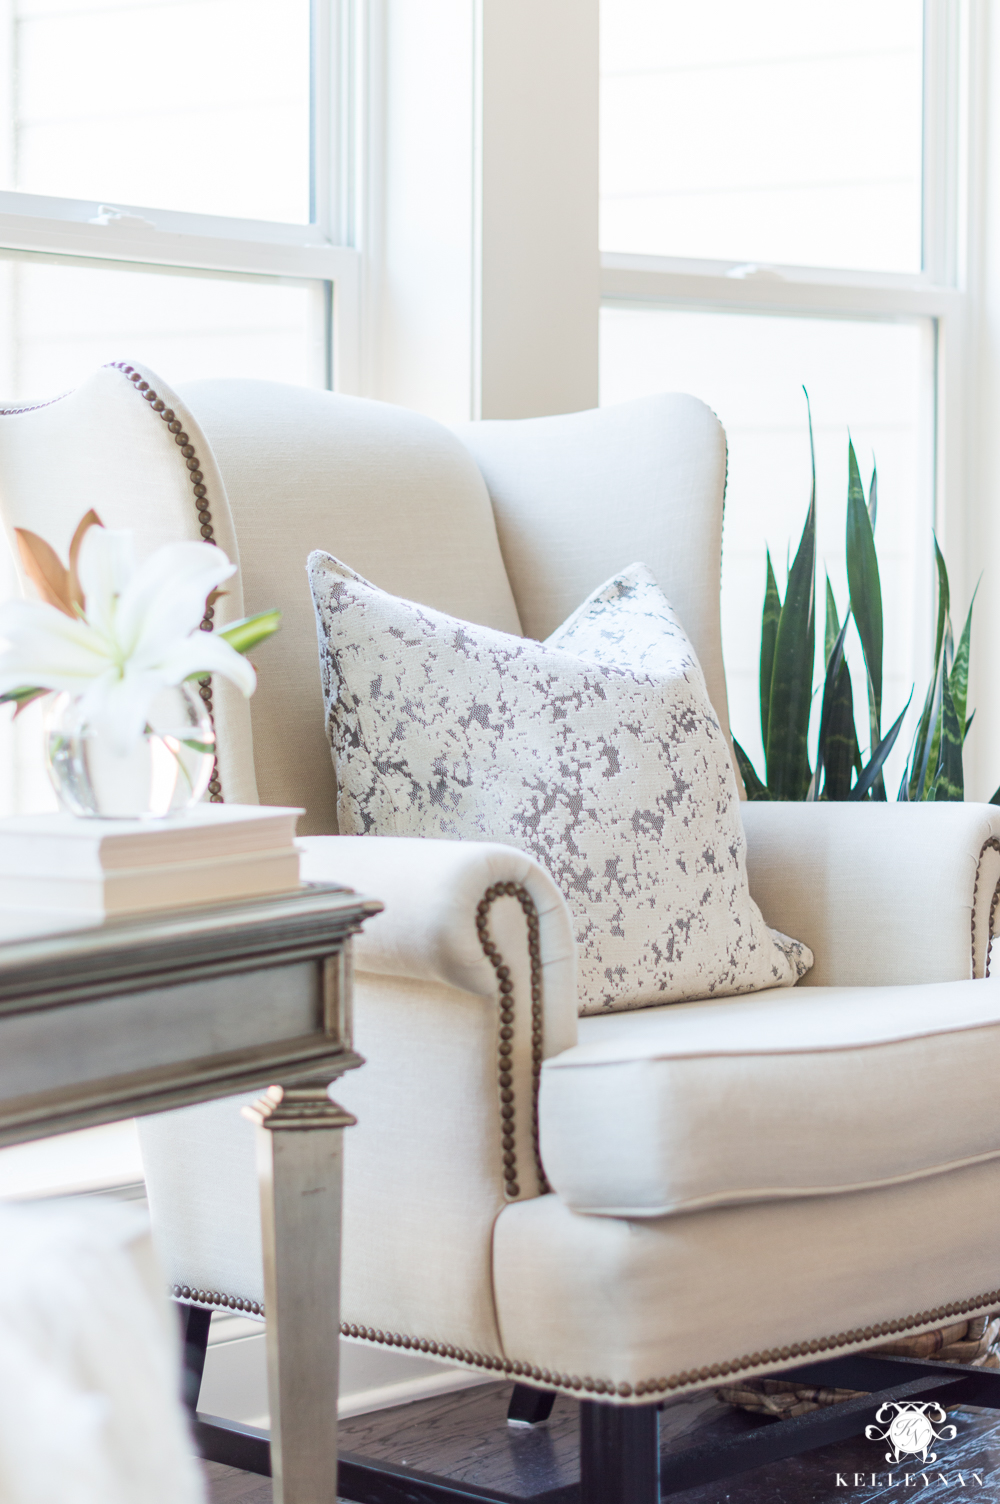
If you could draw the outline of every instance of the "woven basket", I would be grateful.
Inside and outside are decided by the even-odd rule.
[[[952,1324],[941,1329],[907,1338],[869,1350],[870,1354],[925,1359],[982,1367],[1000,1369],[1000,1311]],[[718,1389],[715,1396],[722,1402],[753,1413],[788,1418],[854,1398],[865,1391],[800,1385],[788,1380],[767,1377],[752,1379]]]

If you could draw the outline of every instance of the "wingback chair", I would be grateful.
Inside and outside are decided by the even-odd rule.
[[[981,805],[744,804],[751,890],[768,922],[811,946],[816,964],[798,988],[577,1019],[572,931],[565,903],[547,872],[516,848],[471,842],[336,837],[334,772],[325,736],[313,612],[303,564],[310,549],[327,549],[385,590],[494,628],[542,639],[616,569],[640,559],[652,569],[696,646],[721,727],[729,734],[718,604],[727,443],[717,418],[692,396],[659,396],[573,415],[447,428],[390,405],[258,381],[202,380],[171,391],[151,370],[107,366],[69,396],[0,415],[0,493],[6,525],[30,525],[64,553],[76,520],[92,505],[108,525],[133,527],[144,552],[167,538],[214,538],[240,566],[216,620],[279,605],[283,631],[256,654],[260,688],[249,705],[217,684],[218,797],[304,806],[305,877],[344,881],[386,903],[356,943],[355,1033],[366,1066],[341,1082],[338,1097],[358,1118],[346,1146],[342,1330],[353,1340],[419,1350],[545,1391],[578,1395],[584,1402],[584,1499],[646,1504],[656,1496],[656,1404],[733,1376],[761,1375],[865,1349],[1000,1305],[1000,986],[987,978],[1000,875],[1000,811]],[[141,1135],[158,1249],[179,1300],[260,1312],[263,1290],[252,1129],[227,1102],[145,1121]],[[509,1101],[497,1087],[500,1009],[513,1025]]]

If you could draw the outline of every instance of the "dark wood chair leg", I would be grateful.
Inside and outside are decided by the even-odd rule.
[[[660,1496],[658,1405],[617,1406],[589,1401],[580,1401],[580,1459],[581,1473],[580,1504],[659,1504]]]
[[[182,1327],[182,1396],[184,1404],[192,1414],[196,1413],[204,1369],[212,1311],[208,1309],[180,1304],[179,1310]]]
[[[554,1391],[539,1390],[526,1385],[515,1384],[508,1407],[507,1420],[509,1425],[530,1427],[538,1425],[548,1420],[551,1414],[556,1396]]]

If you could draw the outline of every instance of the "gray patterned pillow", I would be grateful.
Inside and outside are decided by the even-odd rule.
[[[648,568],[635,564],[593,594],[545,644],[480,627],[384,593],[327,554],[314,552],[307,563],[317,615],[328,730],[339,784],[338,814],[341,833],[463,838],[503,842],[529,852],[550,871],[567,899],[577,927],[580,1012],[594,1013],[794,984],[813,963],[807,947],[767,927],[747,887],[744,837],[728,751],[692,647]]]

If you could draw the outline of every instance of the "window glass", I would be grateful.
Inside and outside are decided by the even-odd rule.
[[[918,680],[915,701],[922,701],[929,648],[932,577],[931,457],[924,448],[933,425],[926,407],[932,387],[933,337],[931,321],[869,322],[612,307],[603,309],[601,328],[601,402],[611,403],[654,392],[684,391],[696,394],[716,412],[726,429],[729,451],[723,558],[722,625],[732,731],[763,774],[758,685],[761,612],[765,585],[765,546],[769,547],[782,597],[788,557],[794,555],[806,517],[810,485],[809,441],[803,383],[810,393],[816,442],[819,580],[827,566],[842,621],[848,598],[844,553],[848,430],[853,438],[866,488],[875,456],[879,476],[876,539],[881,576],[885,625],[883,731],[889,728]],[[847,641],[862,749],[868,746],[864,667],[854,632]],[[895,797],[912,732],[905,726],[887,767],[888,796]],[[817,596],[817,681],[823,644],[824,603]]]
[[[16,399],[47,397],[74,387],[103,362],[127,359],[149,364],[171,384],[202,377],[247,376],[304,385],[325,386],[325,284],[288,279],[122,266],[85,260],[9,253],[0,257],[0,298],[5,306],[5,338],[0,343],[0,393]]]
[[[310,0],[105,0],[8,0],[11,17],[9,61],[0,78],[3,121],[0,187],[33,193],[249,218],[308,223],[310,214]]]
[[[913,272],[921,267],[922,0],[840,0],[836,5],[780,0],[755,5],[738,0],[601,0],[601,245],[605,250],[686,257]]]

